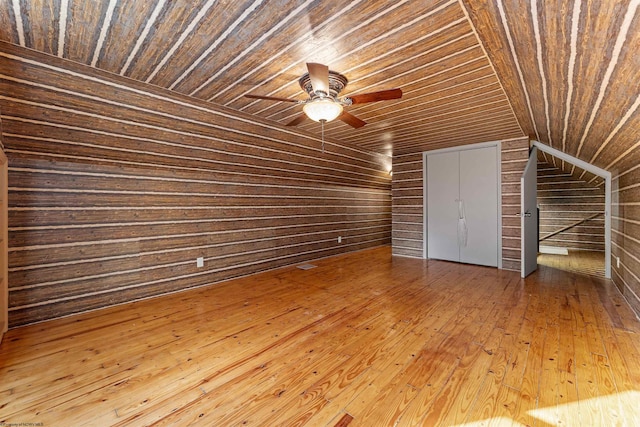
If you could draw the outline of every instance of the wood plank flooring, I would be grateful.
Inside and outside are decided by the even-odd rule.
[[[195,290],[10,330],[0,346],[0,423],[42,423],[46,426],[132,426],[144,425],[261,426],[445,426],[496,425],[533,426],[640,425],[640,323],[611,282],[543,266],[524,281],[515,272],[444,262],[391,257],[388,246],[315,261],[316,268],[305,270],[288,267]]]
[[[576,250],[568,250],[568,255],[550,254],[538,254],[538,264],[569,272],[603,278],[605,277],[605,256],[604,252],[598,251]]]

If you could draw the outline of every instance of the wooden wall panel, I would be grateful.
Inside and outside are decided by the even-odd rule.
[[[391,203],[390,180],[386,168],[391,159],[331,140],[325,141],[325,153],[317,137],[202,101],[3,43],[0,47],[0,105],[4,140],[10,161],[9,182],[9,240],[10,324],[16,326],[212,283],[286,265],[391,243]],[[204,268],[196,268],[196,257],[204,257]]]
[[[539,243],[544,246],[561,247],[576,250],[588,250],[605,252],[604,237],[604,221],[605,201],[604,186],[593,186],[584,181],[578,180],[571,175],[550,164],[538,161],[538,203],[540,210],[540,238],[573,224],[578,221],[599,213],[602,214],[582,224],[555,235]]]
[[[397,155],[393,157],[392,196],[393,211],[392,220],[392,255],[423,258],[424,238],[423,234],[424,224],[423,208],[424,204],[423,194],[424,190],[423,171],[423,156],[421,152],[405,155]]]
[[[529,138],[521,138],[502,142],[501,165],[502,205],[502,246],[503,268],[509,270],[520,271],[521,265],[521,219],[517,215],[521,210],[521,191],[520,180],[528,160],[529,146]]]
[[[637,149],[629,155],[629,166],[613,172],[612,187],[613,212],[612,219],[612,278],[618,287],[640,318],[640,170],[640,150]],[[618,257],[620,261],[620,267],[616,266]]]
[[[393,180],[392,187],[393,195],[392,246],[394,255],[422,258],[424,243],[424,206],[423,191],[424,187],[423,174],[423,152],[418,153],[398,155],[393,157]],[[529,142],[528,138],[520,138],[501,142],[501,181],[503,249],[502,253],[503,269],[520,271],[520,219],[516,215],[520,210],[520,179],[528,158]]]
[[[9,326],[8,315],[8,233],[7,229],[8,217],[7,213],[8,211],[8,167],[7,158],[4,151],[2,132],[2,121],[0,116],[0,343]]]

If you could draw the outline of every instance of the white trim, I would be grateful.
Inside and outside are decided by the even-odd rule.
[[[280,18],[276,24],[267,31],[261,34],[259,38],[241,52],[235,54],[232,60],[228,62],[214,74],[209,77],[205,82],[189,93],[190,96],[196,96],[196,94],[204,89],[222,75],[226,73],[228,69],[232,67],[236,63],[244,58],[271,36],[285,26],[289,21],[293,20],[311,4],[314,0],[307,0],[306,2],[300,5],[286,16]],[[206,100],[211,103],[219,94],[215,94]],[[251,13],[258,6],[252,5]],[[207,54],[211,53],[211,49],[204,52]],[[245,17],[242,15],[236,22]],[[202,58],[202,55],[198,60],[199,62]],[[169,88],[173,89],[174,85]],[[223,37],[227,37],[226,33]],[[254,101],[253,104],[258,101]],[[245,9],[246,14],[247,9]]]
[[[198,68],[205,59],[222,43],[229,37],[238,26],[262,4],[264,0],[256,0],[252,5],[245,9],[242,13],[232,24],[228,26],[222,34],[218,36],[200,56],[186,68],[182,74],[167,88],[170,90],[174,90],[176,86],[182,82],[194,69]],[[211,82],[216,78],[230,66],[245,55],[240,54],[235,56],[234,59],[221,70],[217,72],[214,76],[211,76],[207,82]],[[275,28],[288,20],[286,18],[278,23]],[[258,40],[261,41],[267,35],[265,34]]]
[[[209,10],[216,2],[216,0],[207,0],[206,4],[202,6],[195,18],[191,21],[187,27],[181,34],[179,38],[168,50],[164,56],[151,73],[145,80],[145,83],[150,83],[175,53],[183,44],[185,40],[189,37],[200,23]]]
[[[501,145],[502,141],[491,141],[485,142],[445,148],[430,150],[422,153],[423,167],[423,224],[423,259],[428,259],[428,249],[427,245],[428,237],[428,205],[427,158],[428,154],[436,154],[448,152],[456,152],[491,147],[496,147],[497,183],[497,192],[498,190],[497,205],[498,220],[497,228],[498,232],[497,253],[497,269],[503,269],[502,246],[502,186],[501,173],[502,175],[501,164]]]
[[[570,54],[567,69],[567,82],[568,86],[567,93],[567,98],[565,104],[565,111],[562,141],[562,150],[566,150],[567,131],[568,133],[569,120],[571,112],[572,99],[574,91],[574,74],[577,51],[577,43],[579,28],[579,22],[581,11],[581,2],[577,0],[574,4],[573,9],[571,24],[570,49]]]
[[[607,171],[568,154],[553,148],[533,139],[531,142],[533,146],[536,146],[539,150],[547,153],[557,158],[568,162],[580,168],[606,179],[607,177],[611,179],[611,173]]]
[[[639,0],[632,0],[627,9],[616,40],[613,50],[609,56],[610,57],[608,65],[600,85],[597,98],[590,115],[589,120],[584,129],[584,131],[578,147],[576,155],[580,155],[585,142],[597,115],[600,111],[600,106],[608,89],[611,78],[618,63],[619,58],[628,36],[630,27],[635,17],[637,8],[640,4]],[[635,32],[632,28],[631,33]]]
[[[421,257],[408,255],[404,254],[392,253],[392,256],[397,257],[407,258],[414,259],[424,259]],[[402,248],[400,249],[404,249],[406,248]]]
[[[541,81],[542,91],[542,95],[544,102],[544,108],[547,130],[547,137],[550,144],[553,145],[551,130],[549,108],[548,85],[544,64],[543,54],[542,41],[540,33],[540,26],[538,16],[538,5],[537,0],[530,0],[530,7],[535,43],[535,48],[539,74]]]
[[[24,27],[20,5],[20,0],[13,0],[12,3],[13,11],[17,30],[18,38],[19,45],[24,47],[26,46],[25,39],[24,31]]]
[[[490,59],[486,49],[482,40],[479,35],[475,25],[473,21],[470,17],[467,7],[462,0],[458,0],[460,7],[464,14],[466,19],[472,30],[475,36],[478,43],[482,50],[484,55],[492,70],[494,75],[498,75],[492,60]],[[497,81],[507,101],[518,126],[520,130],[523,135],[525,134],[520,123],[519,122],[511,101],[508,96],[500,78],[498,78]]]
[[[536,140],[532,140],[532,145],[536,147],[541,151],[549,154],[561,160],[568,162],[584,170],[605,179],[605,269],[605,278],[611,279],[611,225],[612,203],[612,177],[611,172],[607,171],[568,154],[548,146]]]
[[[537,191],[537,149],[534,145],[531,149],[527,163],[520,179],[520,233],[521,239],[520,237],[521,268],[520,267],[521,278],[525,278],[529,274],[537,269],[537,264],[535,269],[530,272],[527,272],[526,246],[527,239],[526,241],[525,224],[525,190],[524,192],[525,184],[525,176],[532,168],[536,168],[536,193]],[[539,230],[536,237],[536,239],[539,239]],[[536,206],[537,204],[537,192],[536,194]]]
[[[431,150],[423,152],[423,166],[426,154],[437,154],[447,152],[461,151],[470,150],[489,147],[494,147],[501,148],[501,141],[493,141],[489,142],[484,142],[480,143],[457,146]]]
[[[519,76],[520,82],[523,89],[531,122],[533,126],[536,135],[539,139],[539,133],[537,127],[536,121],[534,117],[530,97],[517,53],[509,24],[504,8],[503,2],[502,0],[498,0],[497,5],[503,28],[504,28],[513,61]],[[519,128],[523,129],[518,120]]]
[[[422,170],[423,190],[422,217],[423,236],[422,259],[428,259],[428,244],[427,246],[428,238],[428,200],[427,161],[427,156],[429,152],[422,152]]]
[[[499,193],[497,198],[498,204],[498,263],[498,269],[503,269],[503,264],[502,253],[503,249],[502,240],[503,242],[502,229],[503,222],[502,213],[502,171],[501,166],[502,154],[501,141],[496,141],[496,152],[497,160],[496,158],[497,172],[497,188]]]
[[[60,5],[59,26],[58,31],[58,35],[57,56],[63,59],[64,55],[64,49],[66,38],[66,31],[68,16],[69,0],[62,0]]]
[[[147,37],[152,27],[155,23],[161,10],[163,9],[166,2],[166,0],[159,0],[154,9],[150,17],[147,19],[146,24],[141,34],[140,34],[123,67],[118,74],[124,76],[138,52],[142,45],[142,44]]]
[[[94,51],[91,63],[91,67],[95,67],[98,61],[102,52],[107,33],[111,24],[117,0],[109,0],[108,8],[107,9],[100,32],[97,45]]]

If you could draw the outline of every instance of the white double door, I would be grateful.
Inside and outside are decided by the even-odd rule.
[[[427,155],[427,257],[431,258],[490,266],[498,266],[498,182],[497,146],[442,152]]]

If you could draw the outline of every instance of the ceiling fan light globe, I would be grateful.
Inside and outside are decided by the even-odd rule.
[[[330,99],[318,99],[307,103],[303,107],[304,113],[312,120],[317,122],[324,121],[329,122],[337,118],[342,113],[343,109],[342,105]]]

